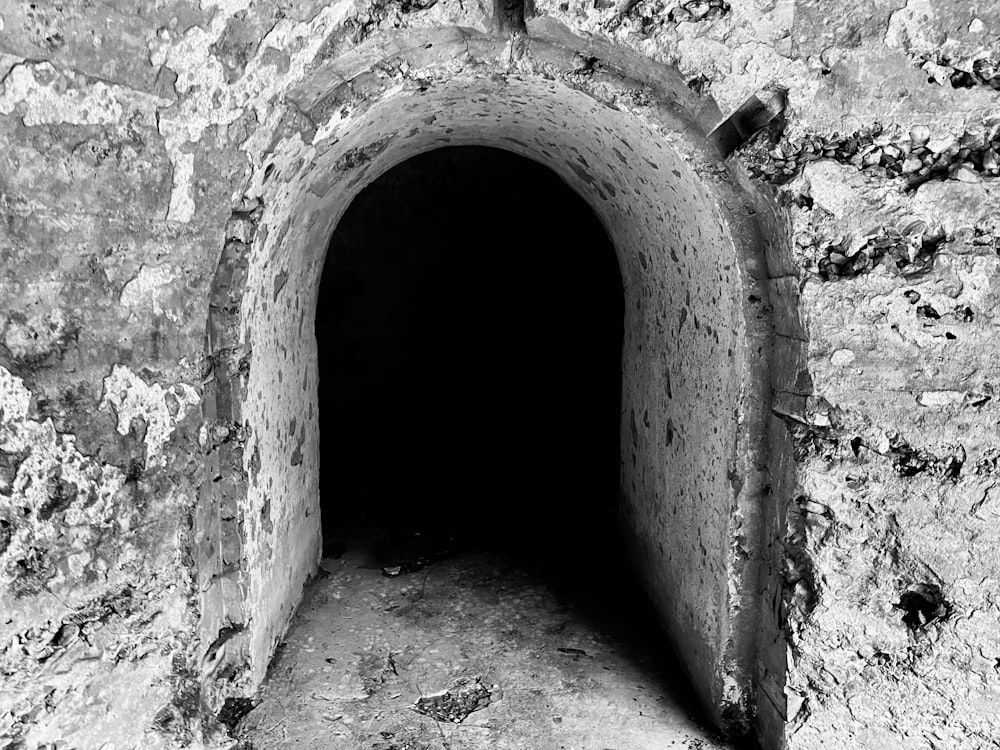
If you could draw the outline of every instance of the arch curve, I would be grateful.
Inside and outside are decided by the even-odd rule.
[[[648,589],[711,717],[728,734],[748,732],[756,702],[754,660],[758,639],[763,535],[768,516],[767,439],[770,330],[762,233],[754,218],[754,198],[705,138],[712,105],[689,92],[675,71],[592,41],[585,46],[556,27],[537,27],[530,38],[503,40],[456,28],[388,32],[312,69],[284,98],[284,109],[245,144],[253,171],[229,227],[213,290],[208,347],[217,365],[209,414],[237,435],[236,448],[222,454],[215,496],[205,498],[199,520],[201,538],[202,618],[206,683],[219,687],[219,674],[241,670],[244,689],[258,685],[320,554],[317,356],[312,324],[328,239],[354,196],[391,167],[417,154],[446,145],[491,145],[528,157],[552,169],[592,206],[616,249],[626,297],[621,436],[623,519]],[[483,206],[483,221],[518,220],[517,195],[508,207]]]

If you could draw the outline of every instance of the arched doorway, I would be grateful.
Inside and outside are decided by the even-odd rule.
[[[359,526],[406,533],[453,534],[491,544],[571,549],[592,547],[580,536],[616,525],[620,469],[621,355],[624,299],[616,254],[601,224],[585,202],[549,169],[508,151],[467,145],[423,153],[387,171],[358,195],[339,222],[326,257],[315,319],[319,357],[320,487],[325,549],[346,529]],[[497,212],[514,197],[515,206]]]
[[[240,728],[255,745],[270,742],[277,726],[285,743],[420,746],[473,742],[473,746],[554,747],[577,739],[590,744],[656,746],[706,737],[681,666],[676,662],[628,560],[618,520],[624,295],[615,249],[589,206],[550,169],[506,150],[466,145],[428,151],[394,166],[359,193],[338,222],[327,252],[316,312],[320,424],[320,511],[324,535],[322,577],[309,586],[262,690],[262,703]],[[421,694],[445,689],[449,698],[475,694],[477,710],[467,715],[452,705],[462,726],[442,728],[412,709]],[[489,212],[514,196],[525,219]],[[317,718],[333,706],[341,719],[333,724]]]
[[[778,566],[768,567],[778,548],[763,538],[775,532],[768,490],[769,350],[770,324],[762,232],[754,217],[754,199],[709,144],[696,114],[703,106],[675,73],[615,50],[596,50],[608,65],[582,74],[571,52],[559,44],[532,37],[514,54],[499,41],[456,28],[385,34],[308,72],[300,88],[289,93],[279,129],[250,145],[255,166],[244,203],[235,211],[213,293],[209,348],[217,363],[214,415],[234,428],[214,498],[205,501],[200,533],[206,541],[200,562],[203,639],[208,644],[204,673],[210,691],[250,690],[259,683],[321,553],[318,353],[312,332],[329,238],[354,198],[382,174],[415,156],[447,146],[489,146],[507,149],[551,169],[592,208],[614,246],[625,292],[621,420],[622,506],[627,539],[662,621],[715,725],[735,735],[750,729],[755,705],[763,712],[782,711],[780,691],[760,700],[756,655],[759,636],[771,646],[780,640],[760,606],[775,599]],[[514,196],[500,205],[483,205],[485,217],[522,222],[526,209]]]

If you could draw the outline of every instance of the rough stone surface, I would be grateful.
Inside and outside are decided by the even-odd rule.
[[[1000,237],[997,79],[999,8],[985,2],[738,0],[723,2],[536,0],[527,35],[551,45],[487,37],[492,7],[471,0],[424,3],[353,0],[100,0],[0,4],[0,736],[7,746],[162,747],[227,744],[216,717],[226,698],[253,690],[319,555],[314,492],[316,414],[307,407],[315,376],[307,329],[325,241],[346,201],[380,170],[439,141],[496,143],[501,119],[511,147],[550,165],[586,196],[614,235],[637,310],[629,321],[634,349],[623,433],[630,487],[642,558],[663,575],[653,585],[681,596],[664,607],[680,641],[719,659],[702,695],[717,707],[758,703],[763,735],[790,747],[990,748],[1000,734],[998,483],[996,331]],[[734,294],[750,277],[727,261],[740,210],[706,197],[723,183],[744,184],[740,158],[763,182],[758,221],[768,236],[765,301],[774,323],[772,428],[757,448],[711,436],[745,420],[764,395],[740,391],[735,371],[756,368]],[[787,90],[787,112],[724,168],[697,156],[696,135],[767,86]],[[698,475],[699,468],[726,465],[731,455],[757,457],[770,486],[735,489],[726,474]],[[754,627],[763,600],[757,668],[729,649],[726,634]],[[671,89],[655,62],[674,67],[692,89],[669,105],[649,93]],[[668,407],[645,397],[667,390],[682,404]],[[692,114],[688,126],[663,127],[680,110]],[[683,357],[718,365],[692,370]]]

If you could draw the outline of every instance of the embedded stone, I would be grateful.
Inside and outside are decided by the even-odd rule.
[[[920,125],[912,128],[909,132],[909,136],[912,143],[915,147],[921,147],[927,145],[930,138],[930,129],[926,126]]]
[[[854,352],[848,349],[841,349],[834,352],[831,357],[831,363],[838,367],[843,367],[852,364],[856,358]]]
[[[953,171],[951,176],[958,181],[968,183],[978,183],[982,181],[982,176],[977,172],[972,164],[968,163],[962,163]]]

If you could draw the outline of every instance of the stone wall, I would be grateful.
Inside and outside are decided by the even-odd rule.
[[[1000,143],[1000,9],[988,4],[922,0],[903,2],[556,2],[536,2],[537,12],[558,19],[577,32],[599,34],[678,68],[694,88],[714,97],[724,112],[733,111],[754,90],[773,86],[788,90],[786,122],[761,135],[738,155],[755,177],[770,183],[793,228],[795,267],[772,266],[772,302],[778,304],[775,413],[787,423],[796,451],[796,479],[778,495],[784,511],[785,611],[787,634],[788,747],[996,747],[1000,723],[993,706],[1000,696],[998,617],[1000,586],[996,516],[998,413],[994,390],[1000,370],[995,341],[1000,231],[996,181]],[[800,316],[780,306],[796,285],[801,298]],[[760,668],[783,662],[775,652]]]
[[[20,748],[67,738],[80,747],[224,745],[225,700],[253,689],[318,551],[306,525],[313,454],[303,439],[316,415],[280,420],[281,439],[245,429],[284,407],[252,401],[286,356],[277,337],[246,347],[268,325],[299,325],[321,255],[252,257],[306,235],[327,236],[334,221],[304,214],[294,223],[282,170],[309,170],[305,141],[321,143],[316,121],[348,122],[366,101],[394,85],[421,85],[403,67],[364,69],[394,51],[354,52],[385,30],[455,27],[488,32],[491,8],[476,2],[327,2],[319,0],[182,0],[31,3],[11,1],[0,5],[0,732]],[[763,647],[754,674],[770,729],[791,748],[842,747],[973,748],[997,746],[1000,655],[997,516],[1000,512],[996,336],[1000,219],[998,194],[1000,10],[952,0],[882,2],[538,0],[527,32],[568,46],[569,90],[609,94],[604,75],[628,54],[677,68],[692,92],[684,101],[705,123],[768,86],[788,91],[785,115],[733,157],[725,180],[761,186],[760,223],[769,244],[765,301],[774,320],[772,428],[769,438],[770,499],[745,508],[765,532],[745,545],[763,571]],[[488,75],[552,76],[544,64],[526,69],[523,47],[462,32],[462,45],[495,62]],[[258,488],[283,466],[303,466],[295,503],[272,504]],[[331,165],[403,158],[403,150],[357,151],[379,140],[336,145]],[[299,85],[326,63],[333,97]],[[270,545],[274,529],[294,533],[307,535],[300,547]],[[421,53],[446,76],[450,63],[427,48]],[[249,308],[238,293],[243,273],[255,297]],[[476,56],[452,51],[455,73]],[[285,579],[257,578],[264,560]],[[277,584],[290,594],[279,602],[264,595]],[[741,536],[730,524],[716,542]],[[759,598],[751,586],[735,597]]]

